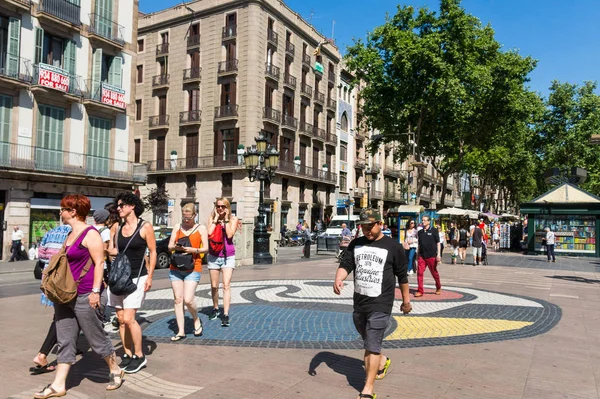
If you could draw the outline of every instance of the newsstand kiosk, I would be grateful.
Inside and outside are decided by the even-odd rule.
[[[542,253],[546,250],[542,245],[542,240],[545,236],[544,227],[549,227],[555,234],[555,253],[560,254],[578,256],[600,257],[600,249],[596,242],[596,238],[600,233],[599,229],[600,205],[600,198],[572,184],[566,183],[553,189],[528,203],[521,204],[521,214],[528,214],[528,241],[527,245],[528,253]]]

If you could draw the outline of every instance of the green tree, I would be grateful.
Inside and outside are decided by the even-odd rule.
[[[144,197],[145,205],[147,210],[151,210],[155,214],[160,214],[168,212],[168,203],[169,199],[167,190],[163,188],[153,188],[148,195]]]

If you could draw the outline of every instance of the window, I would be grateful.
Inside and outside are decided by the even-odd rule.
[[[347,161],[347,144],[342,142],[340,144],[340,161],[348,162]]]
[[[140,163],[141,153],[141,140],[139,139],[135,139],[134,142],[134,163]]]
[[[340,172],[340,191],[346,192],[347,190],[347,174],[344,172]]]
[[[143,52],[144,50],[144,44],[145,40],[144,39],[140,39],[137,41],[138,47],[138,52]]]
[[[286,116],[294,116],[294,103],[293,98],[285,94],[283,96],[283,114]]]
[[[122,79],[123,57],[113,56],[103,54],[103,50],[100,48],[93,49],[92,80],[94,84],[99,84],[102,82],[118,87],[122,87]],[[139,70],[138,72],[138,80],[139,78]]]
[[[299,202],[304,202],[305,194],[305,182],[300,182],[299,187]]]
[[[233,105],[236,104],[236,82],[232,82],[230,83],[226,83],[222,85],[221,100],[221,106]]]
[[[163,44],[168,44],[169,42],[169,32],[162,32],[160,35],[162,45]]]
[[[265,130],[264,133],[265,133],[265,137],[267,140],[267,144],[277,149],[278,145],[277,141],[278,136],[277,133],[272,132],[268,131]]]
[[[289,138],[283,137],[281,137],[280,142],[281,140],[281,144],[280,159],[285,162],[292,162],[294,157],[293,154],[293,140]]]
[[[11,132],[10,132],[12,105],[12,97],[6,96],[0,96],[0,165],[5,166],[9,166],[10,152],[10,141]]]
[[[156,169],[159,170],[164,170],[165,168],[165,136],[161,136],[156,138]],[[158,186],[158,182],[157,180],[157,184]]]
[[[68,74],[76,75],[76,44],[74,41],[46,33],[42,28],[35,27],[35,47],[34,60],[35,64],[44,63],[66,70]]]
[[[137,68],[137,83],[143,83],[143,65],[138,65]]]
[[[224,165],[232,165],[237,164],[237,146],[239,142],[239,128],[234,129],[223,129],[215,131],[215,164],[219,166]]]
[[[39,104],[38,108],[39,112],[37,120],[37,128],[36,159],[35,157],[36,166],[43,170],[55,170],[62,171],[63,159],[63,139],[64,125],[66,110],[62,108]]]
[[[96,117],[89,117],[88,142],[86,168],[88,174],[95,176],[108,176],[109,174],[110,137],[111,125],[112,124],[110,120]]]
[[[232,197],[232,190],[233,174],[231,173],[223,173],[222,176],[222,197]]]
[[[190,26],[189,36],[192,37],[196,37],[200,35],[200,27],[198,23],[197,23]]]
[[[136,105],[136,121],[141,121],[142,119],[142,99],[136,99],[135,103]]]
[[[200,100],[199,96],[200,94],[200,90],[198,89],[193,89],[188,91],[188,110],[191,111],[196,111],[200,109]]]
[[[341,121],[341,130],[348,132],[348,120],[347,115],[345,112],[342,114]]]
[[[266,82],[265,85],[265,107],[268,108],[272,108],[273,104],[273,98],[274,88],[270,86],[268,82]]]
[[[190,134],[187,134],[186,139],[186,168],[194,168],[198,166],[198,133],[194,133]]]

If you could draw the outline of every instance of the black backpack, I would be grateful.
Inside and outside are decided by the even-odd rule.
[[[194,267],[194,258],[193,254],[187,254],[189,253],[175,251],[172,255],[171,260],[171,265],[182,271],[187,271],[185,272],[193,271]],[[177,244],[182,247],[190,247],[192,246],[191,242],[189,238],[196,230],[199,226],[198,224],[192,231],[189,235],[185,235],[177,240]]]
[[[460,241],[466,241],[467,237],[467,233],[466,230],[462,229],[459,232]]]
[[[131,264],[125,253],[127,250],[129,245],[133,239],[138,233],[145,222],[141,218],[137,228],[131,237],[123,252],[119,252],[111,264],[110,270],[108,274],[108,285],[112,294],[123,296],[131,294],[137,290],[137,284],[132,282],[131,273]],[[138,277],[138,283],[145,263],[145,257],[143,258]],[[118,251],[118,241],[117,239],[121,229],[120,226],[115,236],[115,245]]]

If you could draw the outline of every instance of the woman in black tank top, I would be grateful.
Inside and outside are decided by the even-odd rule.
[[[114,256],[121,252],[125,253],[131,265],[131,279],[137,286],[137,290],[126,296],[120,296],[109,294],[109,305],[115,307],[119,325],[119,329],[124,351],[123,359],[120,366],[126,373],[135,373],[146,365],[146,360],[143,353],[142,340],[142,332],[135,316],[137,311],[142,305],[146,292],[151,288],[153,274],[156,262],[156,244],[153,226],[139,218],[144,209],[141,199],[131,193],[121,193],[115,199],[120,219],[124,221],[112,238],[109,245],[109,255]],[[147,261],[145,255],[148,248],[149,254]]]

